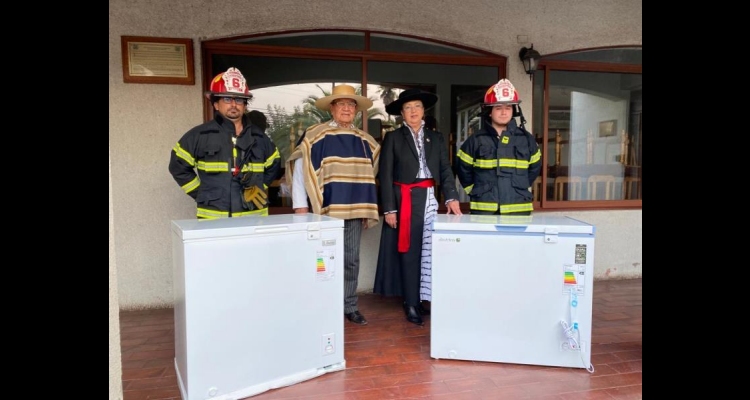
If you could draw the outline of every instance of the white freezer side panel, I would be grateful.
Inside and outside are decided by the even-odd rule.
[[[562,234],[490,232],[479,229],[475,231],[436,230],[433,236],[431,357],[442,358],[584,368],[589,367],[590,359],[594,245],[594,234]],[[560,320],[571,321],[570,288],[576,289],[579,302],[574,312],[578,322],[583,352],[564,350],[565,335]],[[571,284],[571,274],[566,272],[575,271],[575,284]]]
[[[210,232],[205,232],[197,240],[183,240],[178,229],[172,233],[175,246],[175,294],[181,297],[175,305],[176,368],[184,400],[249,396],[276,386],[294,383],[300,379],[308,379],[326,372],[344,368],[343,327],[343,223],[340,228],[319,229],[315,239],[309,239],[307,230],[292,226],[292,230],[276,233],[224,236],[224,231],[216,230],[218,237],[210,238]],[[324,338],[332,338],[332,348],[325,352]]]

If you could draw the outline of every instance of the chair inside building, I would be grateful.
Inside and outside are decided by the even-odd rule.
[[[573,200],[580,200],[582,195],[582,179],[577,176],[557,176],[554,181],[554,198],[556,201]]]
[[[587,180],[587,195],[589,200],[610,200],[615,199],[615,177],[612,175],[590,175]],[[603,193],[599,189],[603,187]],[[600,193],[604,194],[600,197]]]

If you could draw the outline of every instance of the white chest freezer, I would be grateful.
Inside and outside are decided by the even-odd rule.
[[[180,391],[184,400],[214,399],[231,400],[252,396],[274,388],[286,386],[345,368],[343,330],[343,220],[311,214],[290,214],[207,220],[172,220],[174,278],[175,364]]]
[[[584,368],[590,369],[591,325],[593,287],[594,226],[571,218],[539,215],[519,217],[468,215],[438,215],[434,225],[432,263],[431,357],[438,358]]]

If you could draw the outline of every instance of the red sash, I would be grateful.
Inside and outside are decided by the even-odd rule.
[[[394,184],[400,186],[401,190],[401,195],[400,218],[398,243],[398,252],[403,253],[408,252],[410,245],[411,213],[412,207],[411,192],[411,188],[428,188],[434,186],[434,179],[427,179],[416,183],[407,184],[399,182],[394,182]]]

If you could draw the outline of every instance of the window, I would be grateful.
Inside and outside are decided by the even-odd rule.
[[[486,88],[506,76],[506,57],[443,42],[382,32],[347,30],[300,31],[224,39],[202,42],[204,83],[231,66],[239,67],[255,97],[247,108],[265,113],[269,123],[266,132],[274,140],[284,160],[290,153],[295,141],[307,126],[326,118],[315,109],[314,100],[327,94],[336,83],[349,83],[374,101],[374,106],[355,121],[378,140],[382,133],[397,126],[398,118],[386,115],[384,106],[402,90],[417,87],[435,92],[441,100],[425,114],[434,117],[439,131],[444,133],[452,163],[457,149],[479,126],[478,114]],[[579,51],[543,57],[534,76],[533,97],[524,101],[533,105],[533,133],[541,147],[546,167],[533,187],[536,210],[631,208],[642,208],[642,50],[639,46]],[[287,207],[281,179],[271,187],[272,207]],[[211,119],[213,112],[207,101],[203,118]]]
[[[355,120],[355,124],[379,140],[384,132],[399,126],[399,118],[387,115],[384,107],[404,89],[418,87],[438,94],[440,101],[425,114],[434,117],[450,148],[449,154],[455,154],[456,132],[468,130],[466,110],[473,110],[480,104],[484,90],[505,75],[506,57],[436,41],[377,32],[342,30],[295,32],[208,41],[202,43],[204,82],[209,82],[212,77],[232,66],[243,72],[254,98],[246,108],[263,112],[267,118],[267,133],[279,149],[284,161],[289,156],[297,139],[307,127],[331,117],[314,107],[314,100],[330,93],[334,85],[344,83],[352,85],[363,95],[373,100],[373,107]],[[289,212],[290,202],[283,177],[270,187],[271,213]],[[214,114],[207,101],[204,117],[208,121]]]
[[[536,199],[541,209],[578,208],[642,208],[642,80],[641,49],[620,49],[589,51],[544,58],[534,76],[534,133],[541,147],[546,166],[538,183],[534,187]],[[624,61],[634,64],[617,64]]]

